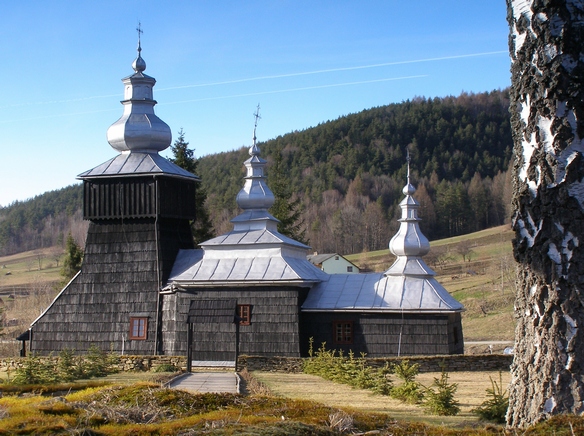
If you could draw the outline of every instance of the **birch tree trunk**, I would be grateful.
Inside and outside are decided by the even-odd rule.
[[[508,20],[510,27],[509,45],[512,64],[511,122],[514,134],[514,229],[516,233],[514,255],[519,264],[519,283],[515,309],[518,322],[507,425],[514,427],[525,427],[555,414],[584,412],[584,211],[584,161],[583,157],[584,117],[584,0],[507,0]]]

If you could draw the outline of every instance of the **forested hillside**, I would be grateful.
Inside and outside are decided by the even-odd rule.
[[[422,228],[430,238],[448,237],[504,223],[508,219],[510,200],[510,178],[506,171],[511,158],[512,142],[508,110],[508,90],[443,98],[427,99],[421,98],[362,111],[300,132],[294,132],[260,144],[263,158],[268,160],[267,175],[276,153],[281,153],[292,190],[300,197],[304,209],[303,216],[311,246],[322,253],[334,251],[347,254],[386,247],[395,228],[406,177],[406,146],[410,150],[412,178],[418,189],[416,196],[421,204]],[[235,151],[208,156],[201,159],[199,173],[208,192],[208,205],[217,230],[227,231],[235,210],[235,195],[241,187],[244,174],[242,163],[246,158],[246,148]]]
[[[83,241],[86,226],[82,221],[81,213],[82,201],[82,193],[81,184],[66,187],[62,189],[44,193],[26,201],[18,201],[5,208],[0,208],[0,255],[6,255],[64,243],[67,235],[70,231],[77,240]]]
[[[270,185],[270,166],[280,153],[290,188],[300,200],[306,235],[313,249],[322,252],[334,251],[346,254],[386,247],[397,225],[398,207],[406,177],[406,146],[410,151],[412,181],[418,188],[416,196],[421,204],[422,228],[431,239],[465,233],[504,223],[509,215],[510,178],[507,170],[511,157],[512,142],[508,110],[508,90],[433,99],[421,98],[362,111],[302,131],[290,133],[259,144],[264,158],[268,160],[267,173]],[[78,242],[83,232],[80,215],[81,189],[79,185],[40,195],[31,200],[0,208],[0,254],[7,254],[55,244],[71,229]],[[237,150],[201,157],[197,169],[208,194],[207,207],[217,233],[232,229],[229,220],[237,214],[235,198],[243,183],[244,171],[243,163],[248,157],[246,147]],[[196,148],[196,133],[188,140]]]

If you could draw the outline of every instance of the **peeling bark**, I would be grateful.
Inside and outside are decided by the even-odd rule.
[[[521,428],[543,420],[554,414],[584,412],[584,239],[584,199],[584,80],[584,0],[507,0],[508,20],[510,27],[509,45],[512,64],[511,118],[514,137],[514,228],[516,235],[514,242],[514,255],[519,264],[518,291],[515,307],[517,322],[515,356],[511,371],[510,404],[507,420],[508,426]]]

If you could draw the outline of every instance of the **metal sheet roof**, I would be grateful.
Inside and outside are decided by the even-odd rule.
[[[322,254],[308,255],[307,258],[310,262],[316,265],[321,263],[329,259],[338,254],[334,253],[329,253],[325,254]]]
[[[391,266],[385,273],[385,275],[392,276],[400,276],[404,275],[419,276],[435,276],[436,274],[424,261],[422,258],[409,256],[398,256],[394,263]]]
[[[388,312],[444,312],[463,311],[463,306],[456,300],[433,278],[423,278],[407,276],[399,277],[386,276],[377,274],[342,274],[330,275],[328,279],[317,284],[310,291],[307,298],[302,307],[302,311],[365,311]]]
[[[203,250],[180,250],[174,265],[168,281],[169,285],[174,285],[192,287],[252,284],[310,284],[325,280],[329,276],[304,259],[279,253],[272,256],[262,256],[260,252],[251,253],[246,256],[238,256],[242,253],[225,251],[224,256],[217,256],[208,258],[203,256]]]
[[[136,152],[126,153],[124,152],[94,168],[78,175],[82,179],[88,178],[111,177],[121,175],[135,175],[162,174],[198,180],[199,177],[183,169],[156,153]]]
[[[264,228],[265,229],[233,231],[209,240],[202,243],[201,246],[236,245],[285,244],[304,249],[308,249],[309,247],[301,243],[281,234],[276,231]]]

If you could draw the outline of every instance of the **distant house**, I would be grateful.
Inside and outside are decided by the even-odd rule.
[[[307,259],[314,265],[323,271],[329,274],[357,274],[360,272],[359,267],[354,264],[342,256],[336,253],[320,254],[315,253],[315,254],[307,256]]]
[[[154,114],[152,89],[156,80],[144,74],[146,64],[139,54],[133,65],[135,73],[123,80],[125,86],[124,115],[108,129],[108,142],[120,154],[106,162],[81,174],[84,192],[83,216],[90,222],[82,268],[35,321],[21,340],[30,340],[30,350],[42,355],[70,348],[84,353],[93,345],[120,353],[186,355],[188,362],[235,364],[238,355],[306,357],[310,338],[318,345],[326,341],[327,347],[377,357],[401,355],[462,353],[464,346],[461,323],[462,306],[441,286],[421,257],[429,251],[429,242],[419,230],[418,205],[412,195],[415,190],[408,178],[401,207],[400,228],[389,244],[397,259],[385,273],[356,274],[356,266],[334,253],[329,261],[342,263],[344,271],[332,274],[315,267],[306,257],[309,247],[278,232],[276,219],[268,211],[275,201],[264,175],[265,160],[261,158],[255,135],[245,165],[247,172],[244,185],[235,199],[242,213],[232,219],[233,230],[194,247],[189,222],[195,218],[195,192],[198,179],[157,154],[171,144],[170,128]]]

